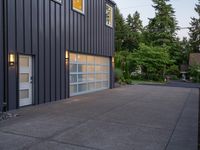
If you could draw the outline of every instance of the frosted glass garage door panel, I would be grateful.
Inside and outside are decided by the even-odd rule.
[[[95,73],[95,65],[87,65],[87,72],[90,73]]]
[[[70,83],[77,83],[78,79],[77,78],[77,74],[71,74],[70,77]]]
[[[78,77],[78,82],[87,82],[87,74],[79,74]]]
[[[78,64],[78,72],[81,73],[86,73],[87,71],[87,65],[85,64]]]
[[[87,56],[87,64],[95,64],[95,57],[93,56]]]
[[[78,55],[78,62],[82,64],[86,64],[87,62],[87,55]]]
[[[70,85],[70,95],[73,95],[77,93],[77,85]]]
[[[77,55],[72,53],[70,53],[70,62],[76,63],[77,61]]]
[[[73,72],[77,73],[78,67],[78,65],[76,64],[72,64],[71,62],[70,67],[70,72],[73,73]]]
[[[110,74],[110,67],[109,58],[105,57],[94,56],[88,55],[78,54],[70,53],[70,96],[78,95],[91,92],[97,91],[110,88],[109,87],[110,79],[109,80]]]

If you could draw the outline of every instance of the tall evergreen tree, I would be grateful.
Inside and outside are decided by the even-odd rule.
[[[132,28],[133,24],[133,18],[130,13],[127,17],[126,21],[128,26]]]
[[[150,19],[149,20],[149,24],[147,27],[147,29],[149,33],[149,37],[147,37],[151,39],[153,45],[157,45],[160,46],[164,45],[168,45],[173,42],[174,42],[176,35],[177,26],[177,22],[175,16],[175,12],[171,4],[167,3],[171,0],[152,0],[154,4],[153,7],[155,10],[155,17]]]
[[[198,4],[196,4],[195,10],[198,15],[196,19],[195,17],[191,18],[192,20],[190,24],[191,25],[190,32],[190,42],[192,50],[192,52],[200,52],[200,0],[198,0]]]
[[[116,51],[120,51],[124,49],[123,48],[122,45],[123,47],[124,38],[126,33],[124,32],[125,30],[125,21],[122,14],[120,12],[119,8],[116,8],[115,13],[115,45]]]
[[[188,64],[189,62],[189,54],[191,51],[189,40],[188,41],[187,37],[183,37],[182,41],[180,42],[182,50],[182,64]]]
[[[126,21],[127,21],[128,26],[130,27],[133,32],[142,32],[143,27],[142,22],[141,18],[140,20],[140,16],[139,12],[136,11],[133,15],[132,17],[130,14],[129,14]]]
[[[150,19],[149,18],[149,23],[144,33],[145,37],[145,41],[148,41],[151,45],[158,46],[168,47],[168,51],[172,60],[173,60],[175,64],[179,65],[181,62],[181,48],[179,39],[175,36],[177,35],[176,32],[178,30],[177,21],[175,16],[175,12],[172,6],[169,2],[171,1],[169,0],[152,0],[154,4],[153,7],[155,10],[155,17]]]
[[[140,18],[140,14],[136,11],[133,15],[132,17],[131,14],[129,14],[126,20],[126,32],[125,30],[126,35],[124,41],[124,45],[123,43],[124,48],[128,50],[129,51],[134,51],[134,50],[139,48],[139,45],[141,41],[141,33],[143,28],[141,19]]]

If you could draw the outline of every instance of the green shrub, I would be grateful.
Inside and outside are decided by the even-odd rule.
[[[196,82],[200,83],[200,65],[193,65],[195,66],[190,66],[189,71],[190,77],[192,77],[193,81]]]
[[[170,79],[173,80],[178,80],[179,79],[176,75],[172,75]]]
[[[132,84],[132,80],[130,79],[126,79],[125,82],[127,84]]]
[[[121,80],[122,80],[123,76],[123,71],[121,69],[117,68],[115,70],[115,81],[118,82]]]
[[[132,78],[130,79],[135,80],[146,80],[146,76],[143,74],[138,74],[130,77]]]
[[[167,75],[175,75],[176,77],[180,75],[179,67],[177,65],[173,65],[169,67],[166,72]]]
[[[161,47],[148,46],[144,44],[140,44],[139,49],[136,50],[132,52],[128,51],[121,51],[116,53],[115,56],[115,64],[116,68],[121,68],[116,70],[116,81],[118,81],[126,83],[130,83],[131,79],[138,80],[149,80],[160,81],[164,81],[164,77],[165,75],[167,66],[169,66],[174,63],[171,59],[167,48]],[[178,66],[174,66],[169,69],[169,72],[175,74],[176,75],[178,71]],[[140,73],[136,74],[138,65],[140,68]]]

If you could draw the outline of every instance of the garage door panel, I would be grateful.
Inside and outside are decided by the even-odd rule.
[[[109,87],[109,83],[110,83],[109,79],[110,73],[110,67],[109,58],[105,57],[94,56],[88,55],[84,55],[80,54],[70,53],[70,96],[78,95],[91,92],[101,90],[110,88]]]

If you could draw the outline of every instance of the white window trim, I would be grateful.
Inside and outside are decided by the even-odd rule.
[[[63,0],[51,0],[57,3],[62,5],[63,4]]]
[[[113,16],[115,15],[113,14],[113,7],[110,5],[109,4],[106,4],[106,11],[107,11],[107,7],[111,8],[111,20],[110,20],[111,24],[109,24],[107,23],[107,20],[106,20],[106,25],[110,27],[113,28]],[[107,15],[107,14],[106,14]],[[106,17],[107,17],[107,16]],[[107,18],[106,19],[107,19]]]
[[[81,12],[80,10],[73,7],[73,0],[71,1],[72,3],[72,10],[73,10],[84,15],[85,13],[85,0],[81,0],[83,1],[83,10]]]

